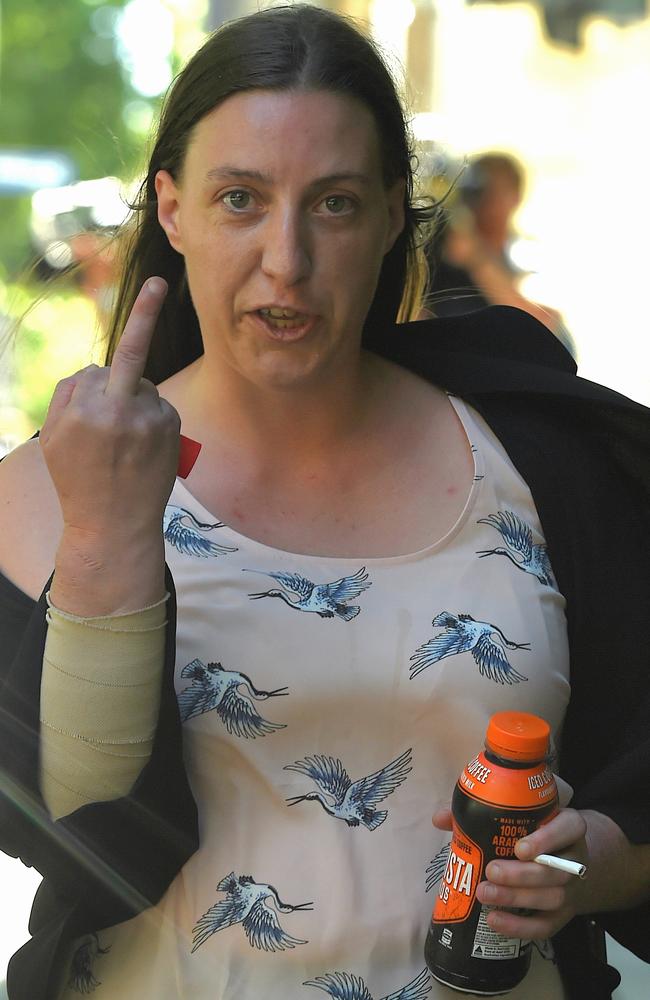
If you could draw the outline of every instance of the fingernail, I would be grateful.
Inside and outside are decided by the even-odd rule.
[[[527,839],[521,839],[516,845],[515,850],[517,855],[520,860],[525,860],[531,858],[535,852]]]
[[[496,900],[497,896],[497,891],[496,887],[489,884],[485,884],[482,888],[482,898],[484,902],[491,902]]]
[[[166,286],[165,282],[161,278],[155,277],[147,279],[146,287],[149,292],[157,296],[162,294],[165,290]]]
[[[501,871],[500,865],[495,862],[491,862],[489,867],[490,867],[489,877],[496,880],[500,877]]]

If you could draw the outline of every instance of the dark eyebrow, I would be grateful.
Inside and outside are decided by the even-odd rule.
[[[240,179],[244,178],[257,180],[264,183],[271,183],[271,177],[256,170],[241,169],[233,166],[226,165],[211,169],[206,175],[206,180],[217,180]]]
[[[252,169],[244,169],[229,165],[225,165],[210,170],[206,175],[206,180],[253,179],[265,184],[273,184],[273,179],[271,175]],[[315,187],[326,186],[334,183],[353,180],[366,184],[370,184],[370,178],[365,173],[342,171],[317,178],[310,186]]]

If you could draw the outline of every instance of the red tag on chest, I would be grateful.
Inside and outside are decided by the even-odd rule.
[[[200,443],[181,434],[180,437],[180,448],[177,474],[179,478],[185,479],[190,473],[197,459],[202,446]]]

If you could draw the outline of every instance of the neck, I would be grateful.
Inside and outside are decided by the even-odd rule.
[[[510,232],[507,224],[503,226],[497,226],[493,225],[482,227],[478,222],[477,229],[484,243],[495,255],[499,256],[503,254],[509,238]]]
[[[364,352],[355,362],[321,374],[318,380],[282,388],[256,385],[205,356],[161,386],[161,392],[181,413],[183,433],[205,443],[207,427],[210,436],[235,455],[245,455],[263,462],[272,458],[275,467],[285,458],[294,468],[303,461],[313,464],[339,450],[352,434],[363,435],[374,411],[382,381],[383,363],[373,355]]]

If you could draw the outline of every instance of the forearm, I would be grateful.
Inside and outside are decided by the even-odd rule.
[[[86,618],[126,613],[155,604],[163,598],[165,593],[165,562],[162,529],[137,532],[132,530],[92,535],[72,529],[65,529],[57,551],[54,574],[50,588],[50,599],[54,606],[70,614]],[[123,518],[128,519],[130,513],[126,510]]]
[[[589,855],[589,869],[587,878],[577,887],[577,913],[607,912],[629,909],[650,900],[650,844],[632,845],[617,824],[604,814],[591,810],[583,810],[582,815],[587,824],[586,839]]]
[[[159,710],[165,640],[166,604],[164,600],[151,607],[128,615],[82,618],[65,614],[50,605],[41,684],[40,715],[41,722],[40,783],[43,797],[52,818],[59,818],[90,802],[111,800],[127,795],[150,757]]]

